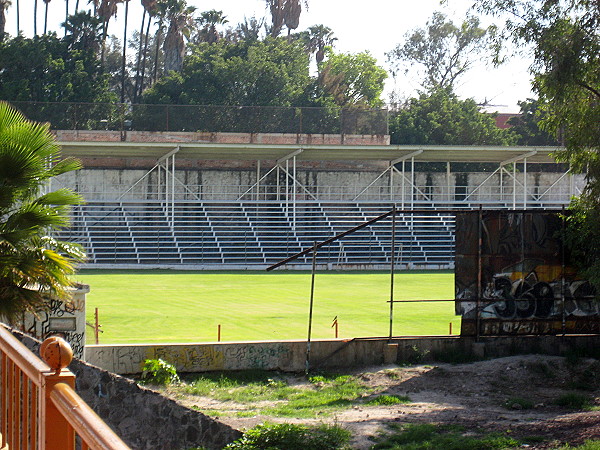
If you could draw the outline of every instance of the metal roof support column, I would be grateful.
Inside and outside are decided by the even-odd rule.
[[[414,157],[411,157],[411,209],[414,209],[414,204],[415,190],[414,179],[415,175],[414,168]]]
[[[401,200],[402,198],[401,205],[401,209],[405,210],[404,209],[405,205],[405,162],[406,161],[402,160],[402,181]]]
[[[175,210],[175,174],[176,168],[175,153],[174,153],[171,158],[172,158],[172,172],[171,177],[172,175],[171,188],[172,192],[171,199],[171,228],[174,228]]]
[[[504,182],[503,171],[502,166],[499,166],[500,188],[500,201],[503,207],[505,203],[505,192],[504,185],[503,180]]]
[[[390,170],[389,181],[389,190],[390,200],[393,204],[394,200],[394,170]]]
[[[516,209],[516,163],[513,163],[513,204],[512,208],[513,210]]]
[[[451,188],[451,180],[450,182],[451,176],[451,165],[449,161],[447,161],[446,164],[446,172],[447,186],[447,190],[446,197],[447,205],[451,205],[451,198],[450,194]]]
[[[285,159],[286,168],[285,166],[286,176],[286,180],[285,199],[285,213],[286,217],[289,217],[289,159]]]
[[[296,161],[296,155],[294,155],[292,159],[293,169],[293,185],[292,196],[293,194],[292,203],[292,231],[295,232],[296,228],[296,191],[297,179],[297,175],[296,168],[297,170]]]
[[[257,160],[256,185],[256,198],[257,202],[259,200],[260,192],[260,177],[261,165],[261,161],[259,160]]]
[[[523,183],[523,209],[527,209],[527,158],[524,158],[523,167],[524,180]]]
[[[276,167],[276,181],[277,191],[276,198],[278,202],[280,199],[280,167],[278,164]]]

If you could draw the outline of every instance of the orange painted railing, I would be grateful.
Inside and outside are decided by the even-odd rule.
[[[93,449],[129,449],[118,436],[99,418],[74,390],[75,382],[75,375],[65,368],[71,360],[72,354],[66,343],[61,338],[49,338],[40,346],[40,351],[46,362],[36,356],[6,329],[0,325],[0,418],[1,450],[7,449],[14,450],[75,450],[76,436],[82,450]]]

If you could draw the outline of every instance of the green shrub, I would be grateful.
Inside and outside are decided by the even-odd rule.
[[[294,424],[285,424],[263,424],[248,430],[244,433],[243,437],[224,448],[230,450],[259,450],[263,449],[274,450],[330,450],[343,449],[349,440],[350,432],[338,426],[322,425],[316,427]]]
[[[165,385],[177,383],[180,381],[175,368],[173,365],[161,359],[146,359],[144,363],[141,379],[141,384],[148,384]]]
[[[559,406],[565,407],[571,409],[576,409],[578,410],[585,409],[590,406],[589,396],[574,392],[570,392],[562,395],[554,401]]]

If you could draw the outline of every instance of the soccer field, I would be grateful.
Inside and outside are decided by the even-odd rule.
[[[99,309],[99,321],[104,332],[100,334],[100,343],[152,343],[217,341],[217,325],[221,325],[221,341],[306,339],[310,296],[311,274],[307,272],[243,272],[168,271],[148,270],[143,271],[83,270],[76,277],[76,281],[91,285],[86,304],[88,322],[93,323],[95,307]],[[312,335],[314,339],[336,337],[332,323],[335,316],[339,319],[339,338],[385,336],[389,334],[390,273],[380,272],[328,272],[316,273],[315,284]],[[447,335],[452,321],[454,333],[460,330],[460,317],[454,315],[454,302],[394,303],[394,335]],[[446,271],[410,272],[395,273],[394,300],[449,299],[454,298],[454,273]],[[93,329],[87,328],[87,344],[93,343]]]

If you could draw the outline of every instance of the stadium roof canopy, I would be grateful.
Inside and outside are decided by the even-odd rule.
[[[282,145],[264,144],[180,143],[106,142],[61,142],[63,156],[90,157],[148,158],[157,160],[176,153],[178,158],[205,160],[283,160],[293,157],[298,161],[385,161],[398,162],[411,159],[420,162],[484,162],[506,164],[526,158],[529,163],[555,163],[551,153],[561,149],[557,147],[443,146],[387,145],[313,145],[291,144]]]

